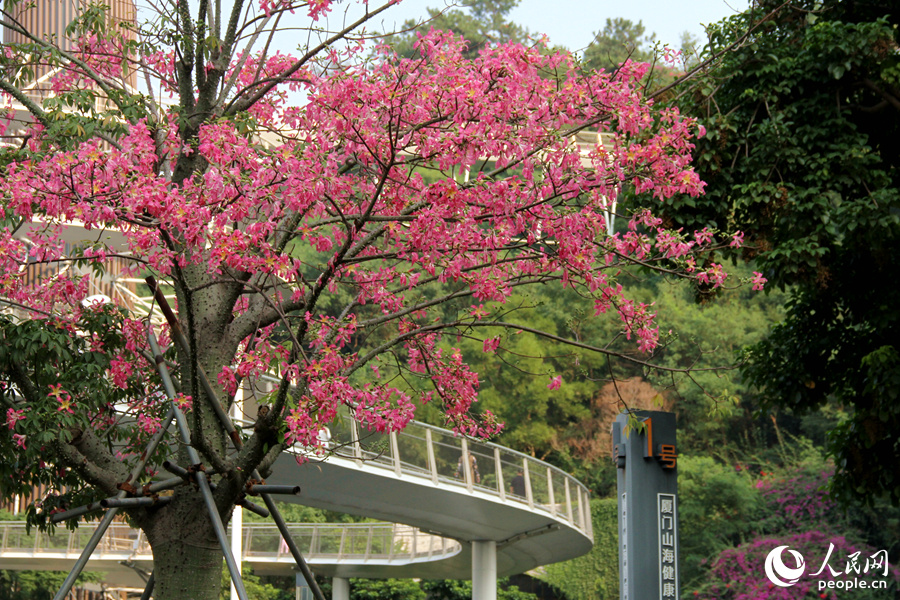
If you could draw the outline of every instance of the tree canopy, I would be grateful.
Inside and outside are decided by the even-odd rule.
[[[428,17],[422,24],[412,19],[404,22],[401,33],[388,36],[385,40],[399,56],[411,57],[416,55],[415,45],[419,36],[431,29],[451,32],[464,38],[468,44],[462,55],[468,58],[475,58],[481,50],[490,44],[499,44],[511,42],[528,43],[528,30],[509,19],[509,13],[518,5],[520,0],[464,0],[459,8],[441,10],[433,8],[427,8]]]
[[[654,42],[654,34],[647,34],[645,27],[641,21],[634,22],[620,17],[607,18],[603,29],[595,33],[595,37],[584,53],[584,61],[589,68],[613,71],[628,59],[635,61],[648,62],[654,60],[654,52],[652,47]]]
[[[649,210],[637,210],[620,232],[607,230],[608,206],[623,185],[661,201],[678,193],[699,194],[702,186],[689,163],[697,126],[674,109],[653,110],[638,88],[648,66],[632,63],[614,72],[585,73],[568,55],[507,43],[488,46],[472,59],[458,36],[434,30],[418,40],[410,59],[384,49],[363,55],[361,27],[392,5],[370,6],[358,20],[332,30],[327,23],[330,1],[213,2],[167,4],[148,22],[117,21],[104,9],[87,5],[67,30],[68,42],[40,37],[12,17],[3,23],[17,41],[4,46],[0,84],[9,107],[0,188],[0,296],[8,311],[0,320],[0,397],[7,421],[0,443],[4,496],[41,481],[67,492],[29,510],[32,521],[43,522],[54,509],[133,490],[143,478],[144,445],[150,436],[167,434],[167,418],[187,412],[186,444],[162,443],[151,468],[166,454],[185,468],[200,460],[215,472],[215,506],[225,522],[253,472],[267,473],[278,456],[294,443],[316,448],[319,430],[346,409],[371,430],[386,432],[404,428],[422,403],[439,407],[447,425],[464,435],[487,436],[501,429],[491,413],[474,409],[479,382],[455,340],[476,339],[492,354],[512,331],[546,338],[547,333],[518,323],[510,294],[531,285],[566,286],[587,300],[596,319],[611,319],[638,352],[651,352],[660,340],[651,304],[633,297],[621,273],[630,263],[721,286],[726,271],[700,256],[718,243],[714,230],[671,231]],[[127,511],[153,547],[158,599],[216,597],[222,559],[198,488],[181,485],[165,506]],[[177,315],[159,333],[173,347],[162,357],[148,341],[149,313],[129,301],[116,305],[91,300],[92,287],[107,278],[155,277],[174,298]],[[254,428],[230,436],[231,424],[221,420],[241,383],[273,374],[279,382],[267,393],[261,384]],[[294,57],[275,50],[270,41],[301,26],[311,33]],[[593,341],[570,339],[580,350],[636,360]],[[160,364],[171,365],[172,385],[161,379]],[[38,70],[47,74],[36,88],[31,80]],[[543,383],[558,389],[559,376]]]
[[[764,407],[782,407],[800,414],[834,403],[847,408],[850,416],[831,432],[829,444],[836,463],[835,488],[846,497],[867,498],[885,491],[900,501],[900,472],[893,458],[900,449],[896,432],[900,424],[900,360],[896,343],[899,323],[895,277],[900,261],[900,180],[898,176],[900,108],[897,14],[874,2],[759,2],[750,10],[711,27],[709,53],[714,54],[753,25],[755,33],[720,62],[684,99],[681,106],[702,120],[709,133],[697,145],[697,168],[707,185],[704,197],[678,199],[665,210],[670,223],[690,228],[711,225],[742,230],[748,243],[738,255],[754,260],[765,277],[790,293],[785,321],[748,352],[745,375],[763,390]]]

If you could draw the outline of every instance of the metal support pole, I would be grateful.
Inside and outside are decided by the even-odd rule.
[[[110,508],[102,519],[71,570],[53,600],[64,600],[71,590],[77,578],[83,570],[89,558],[105,533],[117,513],[118,508]],[[160,428],[150,439],[146,449],[131,471],[128,481],[137,480],[143,471],[149,458],[154,452],[170,424],[175,412],[174,404],[163,420]],[[116,497],[123,498],[127,497],[127,492],[123,489]]]
[[[497,600],[497,580],[496,541],[473,541],[472,546],[472,579],[473,591],[472,600]]]
[[[324,596],[307,564],[289,532],[287,525],[277,508],[273,499],[265,493],[262,497],[285,542],[300,570],[307,582],[316,600],[325,600]]]
[[[269,494],[284,495],[290,495],[299,496],[301,491],[300,486],[282,485],[273,485],[255,484],[247,488],[248,492],[253,495]]]
[[[302,555],[288,532],[287,526],[280,514],[274,502],[268,494],[262,494],[263,499],[285,542],[288,546],[294,559],[317,600],[325,600],[324,596],[317,584]],[[211,386],[205,372],[201,369],[199,373],[201,384],[222,425],[228,434],[235,448],[239,450],[243,447],[243,442],[232,421],[227,415]],[[174,339],[181,345],[183,350],[187,353],[188,349],[187,341],[182,332],[178,321],[153,277],[148,277],[146,280],[156,299],[169,325]],[[360,458],[359,441],[355,426],[355,421],[351,420],[355,446],[357,457]],[[250,475],[255,479],[261,479],[260,475],[255,468]]]
[[[241,562],[243,557],[242,530],[243,532],[243,517],[242,508],[237,504],[233,510],[231,521],[231,549],[232,553],[236,558],[242,577],[242,566]],[[230,600],[238,600],[238,595],[235,586],[231,582],[230,589]]]
[[[349,580],[345,578],[335,577],[332,580],[332,600],[350,600],[350,589]]]
[[[75,564],[65,580],[61,588],[54,597],[54,600],[64,600],[68,595],[76,579],[82,572],[94,550],[97,546],[108,528],[112,522],[118,509],[112,508],[107,511],[95,530]]]
[[[155,583],[155,573],[151,572],[142,594],[140,600],[150,600],[153,590]]]
[[[232,580],[240,600],[247,600],[247,594],[240,574],[240,570],[230,550],[229,540],[220,516],[205,471],[197,470],[194,475],[207,509],[218,541],[223,553]],[[166,393],[171,402],[181,440],[185,447],[188,457],[192,464],[200,464],[200,457],[196,450],[191,444],[190,430],[186,419],[175,403],[174,399],[176,395],[175,389],[153,332],[149,330],[148,338]]]
[[[56,523],[73,518],[79,517],[83,515],[103,508],[99,501],[96,501],[76,508],[61,512],[55,513],[49,519],[51,523]]]
[[[124,508],[147,507],[156,505],[161,506],[167,504],[171,501],[172,496],[156,498],[150,497],[118,498],[111,498],[100,501],[100,504],[105,508]]]

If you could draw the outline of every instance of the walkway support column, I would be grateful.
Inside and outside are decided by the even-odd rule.
[[[349,580],[345,578],[334,577],[332,580],[332,600],[350,600],[350,589]]]
[[[231,547],[232,553],[237,562],[238,572],[242,574],[243,542],[243,510],[241,506],[235,506],[233,510],[231,522]],[[243,388],[239,386],[235,394],[232,416],[236,419],[242,418],[243,398]],[[230,600],[240,600],[233,582],[230,585]]]
[[[496,541],[473,541],[472,546],[472,564],[473,600],[497,600],[497,580]]]

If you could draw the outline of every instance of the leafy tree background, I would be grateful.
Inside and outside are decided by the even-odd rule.
[[[740,257],[753,260],[770,282],[789,293],[784,322],[747,351],[743,374],[758,388],[762,407],[802,415],[831,406],[848,415],[829,432],[828,447],[838,467],[831,484],[842,498],[868,501],[885,492],[900,501],[900,471],[894,458],[900,450],[900,401],[900,362],[896,342],[900,321],[895,276],[900,266],[900,181],[898,175],[900,112],[900,57],[897,52],[899,13],[881,2],[792,2],[772,13],[781,3],[764,0],[751,10],[711,27],[709,53],[719,51],[754,24],[757,32],[743,45],[726,55],[684,99],[683,108],[704,119],[708,133],[697,146],[697,165],[708,185],[703,198],[678,200],[669,207],[668,218],[688,229],[710,224],[744,230],[749,244]]]
[[[900,514],[878,492],[897,495],[897,429],[900,360],[896,348],[897,193],[897,20],[881,6],[856,2],[794,2],[765,22],[745,45],[728,54],[691,93],[680,96],[682,106],[706,119],[707,135],[698,146],[697,159],[708,185],[706,197],[672,202],[667,217],[690,230],[707,224],[743,229],[751,246],[733,258],[751,262],[737,268],[736,279],[760,269],[777,287],[761,297],[744,288],[711,294],[638,269],[629,272],[646,301],[655,301],[663,331],[673,331],[654,357],[664,366],[717,365],[749,346],[753,349],[736,359],[744,370],[697,372],[690,378],[604,361],[559,345],[506,335],[497,354],[483,354],[480,340],[460,340],[462,350],[482,376],[481,402],[508,424],[499,441],[574,472],[602,497],[613,489],[615,473],[596,438],[606,429],[610,402],[619,407],[621,390],[608,399],[601,394],[613,376],[619,381],[637,380],[654,391],[635,392],[634,402],[673,406],[679,417],[682,578],[683,593],[711,600],[747,593],[763,599],[761,569],[738,572],[732,566],[742,561],[761,566],[760,554],[782,543],[802,548],[809,561],[835,540],[844,556],[852,549],[886,549],[895,563],[900,552]],[[617,558],[614,498],[592,501],[596,546],[590,556],[546,568],[540,577],[554,584],[567,600],[617,598]],[[591,309],[572,291],[543,288],[510,301],[522,321],[560,335],[573,334],[584,339],[610,339],[608,328],[583,317]],[[527,31],[507,20],[514,2],[475,2],[432,21],[471,39],[470,53],[490,42],[526,39]],[[650,59],[650,41],[641,22],[610,18],[584,56],[588,65],[614,68],[633,47],[632,59]],[[423,592],[465,599],[471,591],[463,582],[354,582],[354,598],[420,597]],[[712,27],[707,55],[722,48],[776,7],[774,2],[760,2],[756,8]],[[319,522],[354,518],[294,507],[290,519]],[[548,390],[546,380],[559,374],[566,383],[558,390]],[[400,49],[412,39],[408,34],[394,39]],[[628,353],[623,339],[610,347]]]

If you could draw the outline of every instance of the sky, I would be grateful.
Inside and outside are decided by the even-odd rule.
[[[688,31],[698,38],[703,39],[704,28],[701,24],[711,23],[744,10],[749,5],[747,0],[656,0],[522,0],[519,6],[511,12],[511,20],[534,32],[547,34],[552,42],[574,50],[582,49],[592,41],[594,32],[603,28],[606,19],[620,17],[636,22],[642,21],[648,34],[655,34],[655,39],[679,48],[682,31]],[[405,19],[427,17],[427,8],[440,8],[445,6],[445,0],[403,0],[398,6],[388,10],[383,20],[387,28],[395,21],[401,25]]]

